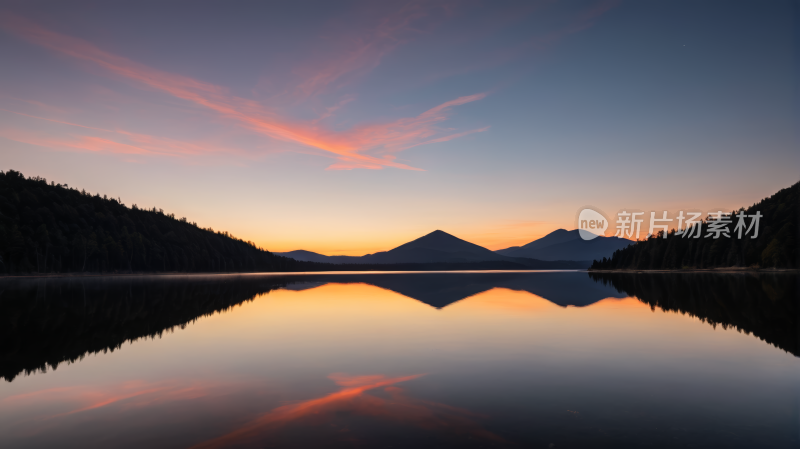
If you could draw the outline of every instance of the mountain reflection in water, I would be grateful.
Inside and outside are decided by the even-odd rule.
[[[464,273],[354,274],[286,276],[258,275],[180,276],[29,279],[0,280],[0,376],[9,381],[20,373],[56,368],[62,362],[74,362],[89,353],[113,351],[123,343],[145,337],[154,337],[184,326],[201,317],[227,310],[258,295],[280,288],[302,290],[332,283],[354,284],[363,283],[394,291],[436,308],[442,308],[473,295],[496,288],[505,288],[533,293],[561,306],[584,306],[608,297],[626,297],[614,288],[594,282],[585,275],[577,276],[569,271],[535,273],[483,273],[479,275]]]
[[[800,391],[797,352],[797,275],[706,274],[614,275],[579,272],[456,273],[387,273],[0,279],[0,376],[0,447],[402,447],[713,447],[791,447],[798,442],[796,391]]]

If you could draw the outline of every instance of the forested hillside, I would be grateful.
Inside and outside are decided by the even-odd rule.
[[[593,262],[590,269],[601,270],[634,269],[671,269],[694,268],[745,267],[774,268],[800,268],[798,248],[798,221],[800,197],[800,182],[792,186],[782,190],[747,209],[741,209],[748,215],[761,214],[757,239],[745,234],[740,240],[735,229],[736,217],[724,227],[730,237],[721,236],[716,239],[708,235],[708,220],[702,223],[700,238],[684,237],[671,230],[665,239],[661,233],[615,252],[611,258]],[[732,216],[740,212],[734,211]]]
[[[223,232],[202,228],[186,220],[156,209],[145,210],[134,205],[128,207],[116,199],[103,197],[38,178],[26,178],[19,172],[11,170],[0,174],[0,274],[83,272],[153,272],[160,271],[197,272],[295,271],[322,269],[329,265],[300,262],[273,254]]]
[[[361,263],[336,264],[299,261],[271,253],[249,242],[234,237],[225,232],[202,228],[184,218],[178,218],[159,209],[143,209],[133,205],[129,207],[117,199],[95,195],[37,177],[26,178],[19,172],[11,170],[0,173],[0,275],[53,274],[66,273],[244,272],[357,271],[502,270],[551,269],[573,269],[585,267],[576,262],[545,262],[532,260],[522,263],[511,261],[489,261],[454,263],[395,263],[391,264]]]

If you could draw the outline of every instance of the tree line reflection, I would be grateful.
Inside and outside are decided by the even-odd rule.
[[[125,343],[144,338],[154,338],[184,327],[202,317],[226,311],[261,294],[280,288],[301,290],[331,283],[365,283],[396,292],[437,308],[443,308],[455,302],[497,287],[529,292],[561,306],[586,306],[606,298],[633,296],[653,307],[692,315],[713,326],[732,327],[755,336],[798,356],[798,277],[790,275],[692,274],[562,273],[462,273],[254,275],[179,276],[25,279],[0,280],[0,377],[10,382],[19,375],[56,369],[61,363],[74,363],[91,354],[116,350]]]
[[[800,276],[787,273],[603,273],[590,272],[589,276],[597,282],[610,286],[655,308],[691,315],[714,327],[733,328],[756,337],[796,356],[800,356],[800,330],[798,326],[800,294]]]
[[[251,301],[256,295],[287,285],[288,281],[280,277],[223,276],[204,277],[177,276],[161,277],[126,277],[91,279],[30,279],[8,280],[0,283],[0,377],[11,382],[18,374],[55,369],[62,363],[75,363],[90,354],[117,350],[122,344],[144,338],[155,338],[185,326],[202,317],[227,310],[246,301]]]

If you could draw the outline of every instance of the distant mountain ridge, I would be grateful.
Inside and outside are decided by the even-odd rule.
[[[626,239],[615,237],[606,237],[600,236],[588,241],[581,238],[578,230],[572,230],[558,229],[543,237],[520,247],[512,247],[496,251],[496,253],[504,256],[529,258],[546,261],[561,260],[601,260],[605,257],[611,257],[615,251],[626,247],[634,242]]]
[[[358,263],[362,260],[360,256],[328,256],[313,252],[304,250],[294,250],[296,251],[284,252],[277,252],[272,254],[274,254],[294,259],[298,261],[302,261],[324,263],[335,263],[339,264],[346,263]]]
[[[43,275],[72,273],[247,272],[376,271],[416,271],[586,269],[591,261],[581,262],[567,261],[546,262],[528,259],[499,256],[488,250],[440,232],[390,251],[371,255],[365,259],[342,256],[333,258],[302,251],[294,257],[283,257],[236,238],[225,232],[202,228],[184,218],[180,218],[156,208],[145,210],[133,205],[129,208],[116,199],[91,194],[37,177],[27,178],[15,170],[0,171],[0,275]],[[308,261],[316,259],[324,263]]]
[[[327,256],[303,250],[280,253],[275,254],[301,261],[332,263],[396,264],[411,263],[464,263],[487,262],[505,262],[521,264],[532,269],[559,269],[572,268],[576,269],[588,267],[591,263],[591,259],[556,259],[545,261],[524,257],[504,255],[458,238],[441,230],[437,230],[424,236],[399,246],[391,250],[358,257],[348,256]]]
[[[362,257],[366,262],[375,263],[412,263],[459,262],[473,262],[499,260],[509,260],[506,256],[499,255],[485,248],[458,238],[441,230],[437,230],[424,236],[385,252],[380,252]]]

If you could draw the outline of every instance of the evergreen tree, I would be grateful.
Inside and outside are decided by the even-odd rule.
[[[700,239],[678,235],[672,229],[664,240],[662,232],[615,252],[611,258],[593,262],[591,270],[632,270],[695,269],[729,267],[786,268],[800,268],[798,216],[800,212],[800,182],[784,189],[752,206],[731,212],[732,221],[723,227],[729,237],[721,236],[715,239],[707,230],[711,221],[707,220],[702,223],[702,231]],[[744,235],[740,239],[736,226],[736,215],[742,212],[749,216],[760,214],[758,236]]]

